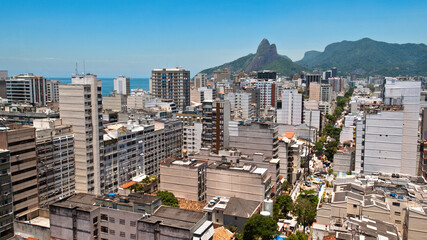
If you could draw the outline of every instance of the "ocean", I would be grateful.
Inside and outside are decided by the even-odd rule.
[[[149,78],[131,78],[130,83],[130,87],[131,89],[140,88],[144,90],[149,91]],[[111,91],[114,89],[114,78],[97,78],[102,80],[102,95],[105,96],[109,96]],[[67,84],[71,83],[71,78],[59,78],[51,77],[53,78],[48,78],[46,79],[53,80],[59,80],[62,84]]]

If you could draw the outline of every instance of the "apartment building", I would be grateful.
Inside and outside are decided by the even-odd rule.
[[[118,94],[111,96],[107,96],[102,98],[103,108],[104,109],[110,110],[118,112],[123,112],[128,110],[127,101],[128,96],[127,95]],[[133,106],[137,105],[135,98],[137,98],[135,96],[131,99],[135,100],[132,102]]]
[[[6,80],[7,96],[8,100],[12,102],[37,104],[42,106],[46,105],[48,96],[47,91],[47,80],[41,76],[36,76],[31,73],[27,73],[23,74],[12,76]]]
[[[207,83],[207,74],[205,73],[199,73],[194,76],[194,81],[193,86],[197,89],[201,87],[206,87]]]
[[[90,194],[78,194],[57,203],[51,204],[49,213],[51,236],[54,239],[109,239],[113,240],[118,239],[145,239],[143,238],[138,238],[137,224],[140,219],[146,216],[147,212],[139,210],[141,208],[148,209],[152,208],[157,209],[160,207],[161,200],[157,197],[142,195],[131,197],[125,197],[112,194],[102,197]]]
[[[207,170],[207,199],[211,199],[217,196],[234,197],[257,201],[261,201],[270,196],[272,186],[271,181],[271,177],[268,173],[268,169],[262,168],[258,168],[254,165],[239,165],[234,163],[224,162],[213,162],[208,165]]]
[[[63,125],[61,119],[43,119],[34,121],[34,126],[36,130],[37,169],[38,175],[39,203],[40,207],[44,208],[59,200],[70,196],[75,193],[75,171],[74,148],[74,137],[71,125]]]
[[[213,72],[213,77],[216,82],[223,82],[225,80],[230,80],[231,78],[231,73],[230,69],[226,68],[222,69],[218,69],[214,71]]]
[[[10,153],[8,150],[0,149],[0,190],[2,194],[0,197],[1,205],[2,205],[0,215],[0,221],[1,225],[0,230],[0,239],[3,240],[8,239],[14,235],[13,220],[13,204],[12,189],[11,172],[10,157]]]
[[[316,82],[314,82],[310,84],[309,93],[309,100],[320,101],[321,91],[320,84]]]
[[[6,78],[7,79],[8,77],[8,71],[6,70],[0,70],[0,98],[6,99],[7,97]]]
[[[114,79],[114,91],[117,93],[115,94],[125,95],[129,95],[130,93],[130,78],[122,75]]]
[[[246,92],[238,91],[236,92],[231,92],[227,93],[224,97],[224,99],[230,101],[230,105],[232,110],[232,114],[231,114],[233,118],[246,119],[253,119],[255,116],[255,112],[254,108],[252,104],[251,94]]]
[[[190,106],[190,73],[191,72],[179,67],[174,68],[169,68],[155,69],[152,71],[152,75],[150,79],[150,91],[153,96],[160,99],[173,101],[180,110],[184,110],[186,106]]]
[[[302,94],[299,90],[295,89],[283,89],[282,92],[282,99],[281,106],[277,105],[277,123],[288,125],[301,125],[303,118],[303,109]]]
[[[20,214],[38,207],[39,203],[38,199],[37,176],[37,162],[36,145],[35,141],[36,137],[35,128],[15,123],[13,124],[1,124],[0,131],[0,149],[6,149],[10,151],[10,168],[13,196],[13,208],[14,216],[18,216]]]
[[[321,130],[321,114],[320,110],[316,110],[304,109],[303,112],[303,117],[304,115],[303,121],[307,126],[316,128],[318,132],[319,131]]]
[[[46,82],[47,98],[47,102],[59,102],[59,86],[60,82],[57,80],[47,80]]]
[[[75,146],[75,162],[76,172],[75,170],[76,191],[80,193],[88,193],[101,194],[101,175],[100,170],[104,152],[103,145],[102,100],[102,81],[98,79],[96,75],[90,74],[84,75],[72,75],[72,84],[62,84],[59,86],[60,98],[59,104],[60,114],[64,124],[72,125],[73,127]]]
[[[205,147],[211,148],[213,152],[219,153],[219,149],[228,148],[229,144],[229,129],[228,124],[230,120],[230,102],[227,100],[218,100],[216,101],[205,101],[202,103],[203,121],[202,146]]]
[[[251,156],[256,153],[263,153],[265,157],[272,158],[278,158],[278,141],[279,143],[278,134],[278,127],[276,124],[264,123],[254,122],[256,123],[247,122],[243,122],[233,121],[229,123],[230,135],[229,147],[239,149],[243,153]]]
[[[264,109],[270,107],[274,107],[276,106],[278,91],[276,81],[266,80],[260,80],[253,83],[251,84],[254,86],[259,89],[259,102],[260,106],[259,107],[260,109]]]
[[[206,160],[199,160],[187,158],[182,158],[172,157],[161,162],[160,169],[161,182],[160,183],[160,190],[173,192],[176,197],[183,198],[195,201],[207,201],[206,194],[207,194],[206,187],[206,180],[208,161]]]
[[[183,126],[183,150],[187,152],[188,153],[193,153],[191,154],[197,153],[199,152],[202,146],[202,140],[203,124],[201,123],[195,123],[191,126],[189,125]]]
[[[330,103],[332,102],[332,86],[328,84],[321,84],[320,87],[320,100],[318,101]]]

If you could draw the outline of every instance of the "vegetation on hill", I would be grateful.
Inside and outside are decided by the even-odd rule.
[[[376,41],[368,38],[364,38],[356,41],[344,41],[328,45],[323,52],[313,51],[308,51],[302,60],[295,62],[304,67],[327,69],[332,67],[336,67],[343,73],[352,73],[365,75],[369,74],[396,75],[427,75],[427,45],[423,44],[414,44],[410,43],[404,44],[394,44]]]

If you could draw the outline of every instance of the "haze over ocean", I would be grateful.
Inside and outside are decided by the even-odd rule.
[[[140,88],[144,90],[149,91],[149,78],[131,78],[130,83],[130,87],[131,89]],[[105,96],[109,96],[111,91],[114,89],[114,78],[105,78],[99,77],[97,78],[102,80],[102,95]],[[71,78],[52,77],[46,79],[53,80],[59,80],[62,84],[67,84],[71,83]]]

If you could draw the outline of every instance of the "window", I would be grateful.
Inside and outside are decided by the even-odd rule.
[[[136,239],[136,234],[130,234],[130,238],[132,239]]]
[[[111,229],[110,230],[110,235],[115,235],[115,230]]]
[[[353,204],[353,208],[357,208],[357,205],[355,204]]]
[[[108,233],[108,227],[102,226],[101,227],[101,232],[104,233]]]
[[[125,235],[126,237],[125,232],[120,232],[120,237],[125,237]]]
[[[400,216],[401,214],[401,213],[396,211],[395,214],[396,216]]]
[[[108,221],[108,216],[105,214],[101,214],[101,218],[100,216],[101,220],[102,221]]]
[[[125,220],[124,219],[120,219],[120,223],[121,225],[125,225]]]
[[[136,225],[136,221],[130,221],[130,226],[135,227]]]
[[[395,206],[400,206],[400,203],[396,202],[393,202],[392,205]]]
[[[110,217],[109,220],[111,223],[115,223],[115,218],[114,217]]]
[[[399,220],[395,220],[396,225],[397,224],[401,224],[401,221]]]
[[[93,224],[97,223],[98,221],[98,217],[94,217],[93,220]]]

